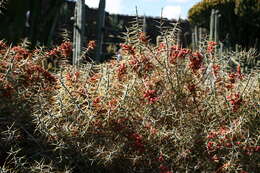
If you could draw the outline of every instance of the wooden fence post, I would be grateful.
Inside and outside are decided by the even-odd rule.
[[[183,47],[183,37],[182,30],[178,30],[177,35],[177,46],[179,47]]]
[[[77,0],[76,5],[75,3],[74,19],[74,23],[73,40],[73,65],[79,65],[79,63],[82,51],[84,39],[85,25],[85,0]]]
[[[99,10],[98,17],[97,34],[97,39],[96,56],[96,60],[97,62],[101,62],[102,60],[102,53],[103,55],[102,50],[103,41],[104,35],[103,37],[105,22],[105,4],[106,4],[105,0],[100,0],[99,5],[99,7],[98,12]]]
[[[213,9],[211,10],[210,25],[210,36],[209,37],[210,41],[213,41],[214,39],[214,33],[215,27],[214,29],[215,25],[215,10]]]
[[[195,50],[196,48],[195,43],[196,45],[195,40],[195,34],[196,33],[192,32],[192,50]]]
[[[215,17],[214,22],[215,22],[214,26],[215,24],[214,30],[215,28],[214,35],[214,40],[217,44],[219,41],[219,25],[220,27],[219,23],[220,25],[219,20],[221,15],[220,15],[218,10],[216,10],[215,12],[214,19]]]
[[[198,44],[199,46],[198,41],[198,26],[196,25],[194,29],[194,33],[195,33],[194,37],[195,43],[195,49],[198,49]]]
[[[201,45],[202,47],[201,43],[203,40],[203,31],[201,27],[199,27],[199,31],[198,38],[199,36],[198,40],[199,44],[198,42],[199,46],[199,50],[201,50]]]

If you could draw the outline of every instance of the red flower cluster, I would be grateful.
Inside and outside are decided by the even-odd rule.
[[[201,53],[197,52],[193,53],[190,57],[190,62],[189,66],[193,71],[194,72],[195,72],[201,68],[203,61],[203,55]]]
[[[211,157],[211,160],[215,162],[219,162],[220,158],[226,157],[224,155],[226,154],[229,149],[235,148],[236,150],[240,150],[240,152],[245,154],[246,155],[253,155],[251,154],[260,152],[260,146],[256,145],[257,146],[249,146],[247,145],[243,142],[240,141],[243,140],[244,136],[240,134],[233,134],[231,130],[227,127],[222,127],[218,129],[219,130],[209,132],[207,137],[208,141],[206,144],[206,147],[208,152]],[[238,125],[233,124],[236,126]]]
[[[229,80],[232,84],[235,83],[236,78],[236,74],[235,73],[231,73],[228,75],[229,79]]]
[[[148,104],[152,104],[159,100],[159,96],[158,98],[156,90],[148,90],[146,91],[145,91],[144,95],[143,95],[146,100],[148,100]]]
[[[226,84],[226,88],[229,89],[233,89],[234,87],[234,85],[233,85],[236,81],[236,74],[235,73],[232,73],[228,74],[228,79],[230,83]]]
[[[150,70],[154,69],[154,66],[152,62],[150,62],[150,60],[147,56],[143,55],[142,57],[141,55],[141,61],[139,62],[141,62],[143,66],[143,70],[146,72],[150,71]]]
[[[238,108],[239,109],[243,102],[243,100],[239,93],[235,93],[237,94],[232,94],[229,96],[227,96],[227,98],[232,106],[233,112],[237,112]]]
[[[67,41],[63,43],[58,47],[59,52],[60,50],[61,55],[65,57],[69,57],[72,53],[72,43],[68,41]]]
[[[27,63],[20,64],[19,61],[13,64],[12,74],[11,72],[8,77],[9,79],[10,77],[10,82],[1,72],[0,75],[0,94],[1,96],[10,97],[15,95],[13,94],[19,94],[14,97],[27,97],[32,94],[29,90],[36,86],[38,87],[36,88],[41,88],[43,92],[44,91],[51,89],[51,84],[55,84],[56,80],[56,78],[51,74],[47,71],[42,68],[41,66],[33,64],[29,61],[27,61]],[[28,92],[21,93],[17,93],[20,89],[24,89],[25,87]],[[32,90],[35,91],[35,89]],[[6,70],[8,69],[3,69]]]
[[[53,56],[56,57],[60,55],[64,57],[69,57],[72,53],[72,43],[67,41],[66,41],[56,48],[54,48],[47,53],[47,55],[53,57]]]
[[[196,89],[196,85],[194,84],[190,84],[187,86],[188,90],[192,93],[195,93]]]
[[[164,156],[163,158],[162,152],[159,157],[156,159],[160,162],[163,162],[164,160]]]
[[[166,44],[164,43],[160,43],[158,47],[157,48],[158,53],[165,50],[166,48]]]
[[[34,66],[27,67],[29,68],[26,70],[28,75],[31,76],[28,78],[33,78],[33,74],[38,73],[38,74],[42,74],[44,78],[50,82],[55,82],[57,81],[55,77],[50,73],[44,69],[40,66],[36,65],[32,65]]]
[[[191,53],[191,50],[187,49],[183,49],[177,46],[172,46],[171,49],[170,54],[169,61],[171,64],[175,64],[177,60],[178,59],[182,59],[186,57],[187,55]]]
[[[103,106],[102,107],[101,98],[99,97],[94,98],[92,101],[92,103],[93,109],[94,107],[97,112],[97,113],[101,113],[106,111],[105,110]]]
[[[167,166],[161,165],[159,166],[160,172],[161,173],[174,173],[171,171],[169,171],[169,168]]]
[[[127,52],[127,53],[131,55],[135,55],[135,48],[131,45],[124,44],[120,44],[120,46],[122,49],[123,50]]]
[[[213,69],[213,73],[215,77],[218,76],[220,69],[220,65],[216,64],[213,64],[212,69]]]
[[[214,152],[220,149],[227,148],[231,148],[233,144],[231,143],[235,143],[236,138],[230,136],[229,138],[230,129],[229,129],[225,127],[221,127],[219,130],[215,131],[210,131],[207,137],[209,140],[207,144],[207,149],[209,153]]]
[[[112,100],[108,102],[108,107],[109,105],[110,109],[115,110],[117,107],[118,102],[117,99],[113,98],[115,99],[112,99]]]
[[[244,150],[246,155],[252,155],[254,153],[259,153],[260,151],[260,146],[247,146],[243,147],[243,149]]]
[[[138,151],[142,153],[145,150],[143,142],[143,138],[140,134],[136,133],[133,133],[129,135],[129,139],[134,141],[134,143],[132,145],[133,148]]]
[[[67,72],[66,75],[65,74],[67,84],[70,85],[74,82],[78,82],[79,79],[81,74],[80,73],[79,71],[75,71],[77,72],[72,73],[74,72]]]
[[[207,52],[210,53],[212,53],[216,47],[217,46],[217,42],[211,41],[209,42],[208,43]]]
[[[96,105],[101,102],[101,98],[100,97],[96,97],[93,101],[93,105]]]
[[[210,141],[207,143],[207,150],[211,151],[211,150],[215,149],[213,148],[215,143]]]
[[[53,56],[58,56],[59,54],[59,50],[56,48],[54,48],[48,52],[47,51],[47,55],[52,57]]]
[[[87,45],[87,50],[86,48],[87,51],[92,50],[96,47],[96,42],[94,40],[90,40]]]
[[[5,42],[1,40],[0,41],[0,55],[1,53],[2,55],[3,51],[4,53],[7,48],[7,46]]]
[[[135,72],[140,76],[142,76],[143,75],[142,71],[143,72],[145,73],[150,71],[155,68],[154,67],[154,66],[152,62],[150,62],[149,58],[147,56],[143,55],[139,58],[141,59],[139,60],[135,57],[133,57],[132,61],[131,59],[129,63],[132,67]]]
[[[124,74],[126,74],[127,70],[127,67],[125,63],[121,63],[123,64],[120,64],[119,68],[117,70],[117,75],[119,80],[121,80]]]
[[[17,60],[25,59],[29,57],[31,55],[29,51],[24,48],[20,46],[16,46],[12,48],[12,51],[16,52],[15,53],[14,59],[15,58]]]
[[[241,68],[239,64],[237,67],[237,72],[236,73],[232,73],[228,74],[228,77],[230,84],[225,87],[229,88],[233,88],[234,86],[233,85],[236,81],[238,79],[242,80],[244,76],[241,71]]]
[[[69,71],[66,75],[66,79],[67,81],[71,81],[72,79],[72,75]]]
[[[163,156],[162,153],[161,153],[159,157],[158,156],[157,160],[160,164],[159,168],[160,172],[158,173],[173,173],[173,172],[168,170],[170,169],[162,163],[165,161]]]
[[[101,74],[99,73],[97,73],[95,74],[88,79],[89,84],[90,83],[94,83],[98,82],[99,78],[100,80]]]

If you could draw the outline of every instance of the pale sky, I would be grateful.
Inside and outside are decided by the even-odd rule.
[[[180,17],[186,20],[188,11],[194,4],[202,0],[106,0],[106,10],[110,13],[120,14],[135,15],[136,13],[136,8],[137,6],[139,16],[140,15],[152,16],[156,16],[160,17],[161,15],[161,11],[163,8],[163,17],[165,17],[169,19],[177,19]],[[99,0],[85,0],[85,2],[89,7],[93,7],[97,8],[99,3]]]

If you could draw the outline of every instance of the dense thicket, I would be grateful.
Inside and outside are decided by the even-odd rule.
[[[228,35],[230,35],[231,42],[234,46],[234,44],[240,44],[246,47],[254,46],[257,39],[259,40],[260,36],[260,0],[203,0],[192,7],[189,11],[188,17],[191,23],[197,25],[207,28],[209,28],[209,23],[211,10],[215,9],[219,10],[221,16],[220,23],[221,21],[220,36],[222,40]]]

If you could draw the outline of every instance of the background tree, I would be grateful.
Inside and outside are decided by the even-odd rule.
[[[189,10],[188,17],[190,22],[194,25],[197,25],[209,29],[210,14],[212,9],[218,9],[221,15],[220,24],[221,28],[220,29],[220,39],[223,40],[228,34],[230,37],[231,45],[239,44],[245,47],[250,47],[254,46],[257,39],[260,40],[260,1],[258,0],[203,0],[195,5]]]

